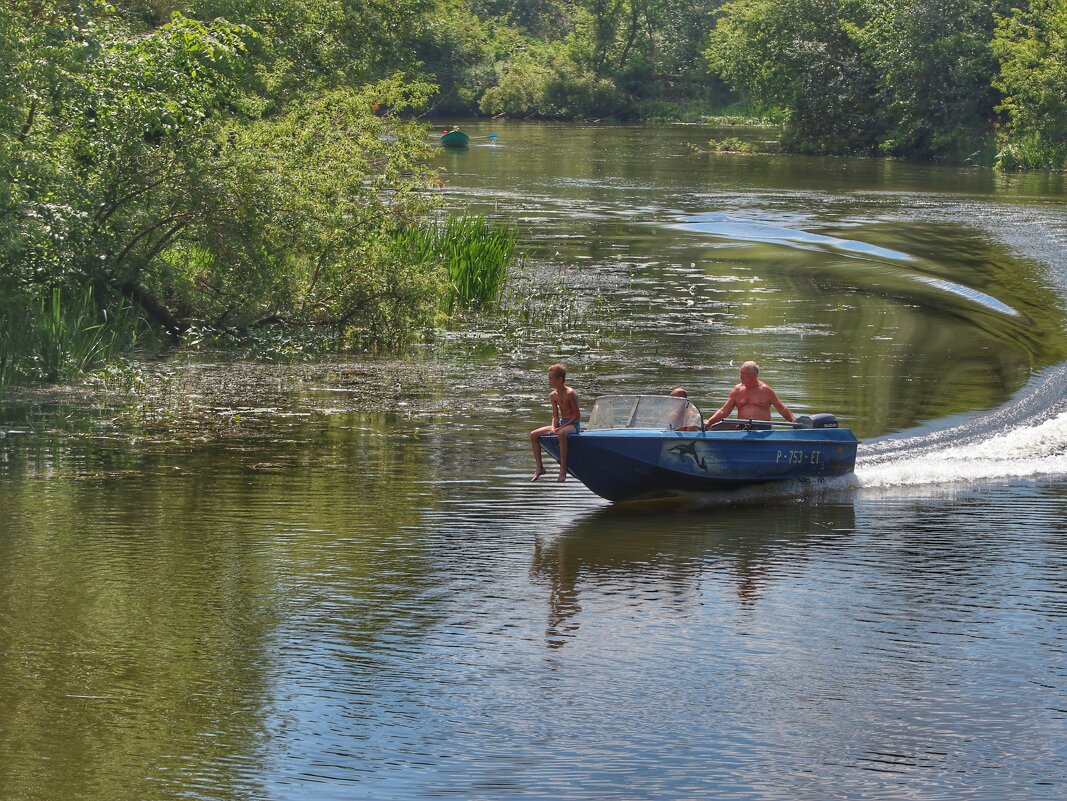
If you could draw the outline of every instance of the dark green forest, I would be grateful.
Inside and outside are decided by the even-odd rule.
[[[182,342],[211,331],[248,332],[280,326],[321,333],[334,347],[394,347],[432,329],[456,309],[442,247],[409,247],[435,210],[427,121],[475,116],[622,121],[694,120],[730,107],[780,121],[783,146],[793,152],[893,156],[1013,168],[1062,169],[1067,155],[1067,0],[1010,3],[982,0],[703,0],[685,4],[646,0],[149,0],[83,3],[7,0],[0,12],[0,379],[60,378],[138,340],[146,330]],[[500,231],[466,224],[441,229],[475,237],[499,239]],[[511,258],[512,243],[495,249]]]

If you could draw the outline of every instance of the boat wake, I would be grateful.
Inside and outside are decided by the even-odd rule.
[[[674,227],[679,230],[687,230],[733,241],[768,243],[806,249],[843,251],[864,256],[895,261],[910,262],[916,259],[909,254],[859,241],[819,234],[801,228],[777,224],[765,220],[753,219],[741,215],[710,212],[702,214],[683,217]]]
[[[1053,476],[1067,476],[1067,411],[1034,427],[1024,427],[999,434],[971,444],[943,448],[909,457],[899,456],[883,461],[858,462],[855,475],[859,488],[890,487],[917,485],[970,483],[976,481]]]
[[[854,477],[859,488],[885,488],[924,485],[957,485],[980,481],[1067,476],[1067,364],[1061,364],[1038,376],[1009,403],[995,411],[943,429],[893,436],[860,445]]]
[[[758,243],[828,254],[842,254],[850,257],[850,264],[842,265],[851,281],[871,291],[886,292],[898,290],[913,301],[924,295],[935,301],[962,303],[1011,318],[1023,318],[1022,314],[1010,305],[976,287],[963,285],[939,275],[934,266],[910,254],[861,241],[816,233],[805,228],[812,221],[790,217],[781,221],[753,218],[745,215],[710,212],[682,217],[672,228],[704,235],[734,243]]]

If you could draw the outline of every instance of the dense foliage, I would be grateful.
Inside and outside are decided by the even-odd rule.
[[[720,9],[706,54],[711,67],[759,105],[788,110],[785,140],[792,148],[811,152],[872,153],[978,163],[990,160],[995,130],[1000,132],[1001,163],[1063,167],[1064,125],[1067,121],[1067,83],[1064,78],[1065,3],[1061,0],[1040,0],[1016,9],[995,0],[731,0]],[[1022,151],[1043,153],[1037,160],[1021,156]]]
[[[645,119],[703,113],[734,101],[768,115],[785,112],[783,146],[795,152],[886,155],[964,163],[997,163],[1002,166],[1063,167],[1067,118],[1066,0],[800,0],[702,0],[691,5],[642,0],[436,0],[433,23],[416,51],[429,78],[441,86],[438,109],[527,117]]]
[[[1067,164],[1067,0],[1033,0],[1021,8],[1013,8],[1010,14],[999,18],[992,46],[1002,66],[994,85],[1005,95],[1000,109],[1007,117],[998,160],[1005,166],[1033,168],[1064,168]]]
[[[436,322],[443,292],[442,265],[411,263],[395,246],[397,230],[419,225],[430,206],[426,189],[438,180],[428,166],[429,145],[423,127],[399,114],[427,102],[432,88],[424,82],[385,74],[411,56],[387,11],[322,3],[225,3],[174,9],[162,20],[157,7],[17,1],[0,9],[0,285],[7,346],[15,339],[12,325],[52,298],[93,296],[103,309],[131,303],[149,321],[178,340],[192,326],[242,330],[273,324],[328,328],[345,345],[393,345]]]
[[[718,79],[708,73],[702,51],[711,22],[710,13],[722,0],[704,0],[683,4],[649,0],[439,0],[427,39],[417,50],[429,75],[441,88],[439,110],[547,118],[588,118],[641,119],[677,113],[686,107],[703,108],[720,102],[727,93]]]

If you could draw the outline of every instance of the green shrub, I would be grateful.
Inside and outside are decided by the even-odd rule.
[[[593,72],[568,60],[560,60],[548,66],[526,61],[509,65],[496,84],[485,92],[480,103],[481,110],[486,114],[518,117],[569,118],[601,118],[617,113],[626,105],[615,84],[610,79],[597,77]]]
[[[1040,135],[1030,134],[1017,137],[1004,143],[995,156],[995,167],[1000,170],[1062,170],[1067,168],[1067,143],[1046,141]]]
[[[480,102],[482,112],[491,115],[504,115],[514,117],[532,116],[538,112],[545,91],[544,87],[548,79],[549,70],[541,65],[528,62],[513,64],[501,75],[495,85],[486,90]]]
[[[1033,2],[1016,4],[1009,13],[998,17],[991,48],[998,58],[1000,71],[993,81],[994,87],[1002,93],[1002,101],[996,110],[1006,118],[998,134],[1003,144],[994,161],[999,169],[1063,169],[1067,160],[1067,48],[1064,43],[1067,36],[1067,5],[1057,0],[1033,0]]]

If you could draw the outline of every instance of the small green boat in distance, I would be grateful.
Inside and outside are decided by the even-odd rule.
[[[442,146],[449,148],[464,148],[468,147],[469,141],[469,136],[457,128],[453,129],[442,134],[441,141]]]

